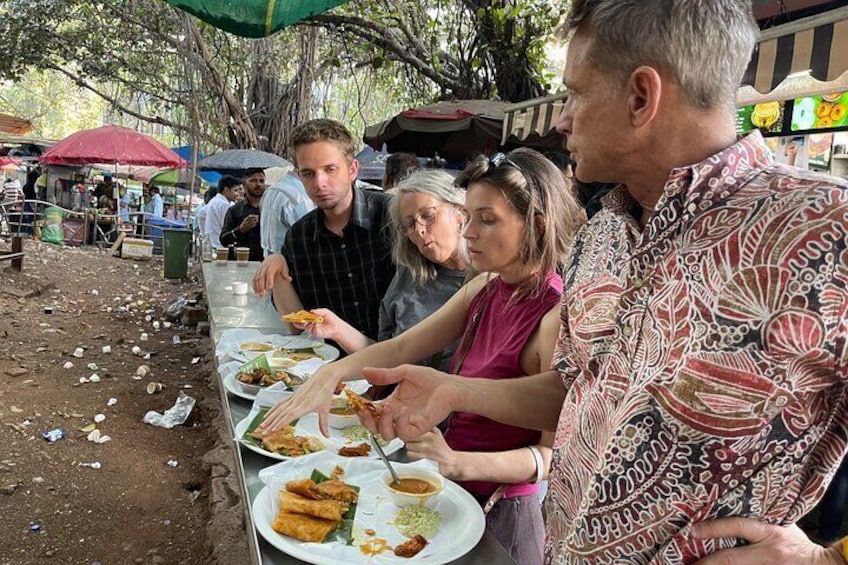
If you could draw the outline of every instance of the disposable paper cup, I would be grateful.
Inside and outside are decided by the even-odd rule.
[[[148,394],[155,394],[159,392],[163,389],[163,384],[158,382],[151,382],[146,385],[146,390]]]
[[[225,248],[217,248],[216,253],[216,260],[222,262],[226,262],[228,259],[229,249],[224,247]]]
[[[246,295],[248,291],[248,286],[247,282],[240,281],[236,281],[232,283],[232,290],[233,294],[238,295]]]
[[[242,265],[246,265],[249,260],[250,249],[246,247],[237,247],[236,250],[237,262]]]

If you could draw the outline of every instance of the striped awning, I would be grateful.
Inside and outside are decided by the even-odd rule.
[[[567,96],[566,91],[555,94],[511,105],[505,108],[505,118],[503,124],[501,144],[525,145],[557,148],[561,146],[561,138],[554,129]]]
[[[750,63],[743,78],[743,85],[750,85],[763,94],[776,88],[787,76],[809,70],[812,77],[825,82],[835,80],[848,69],[848,7],[833,10],[763,31]]]

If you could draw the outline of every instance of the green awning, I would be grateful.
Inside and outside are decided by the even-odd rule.
[[[168,4],[181,9],[214,26],[234,34],[247,37],[266,37],[303,19],[328,10],[346,2],[347,0],[171,0],[164,0]]]

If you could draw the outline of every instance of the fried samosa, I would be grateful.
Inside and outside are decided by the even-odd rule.
[[[280,507],[282,512],[302,514],[326,520],[339,521],[342,519],[342,515],[347,511],[348,505],[336,500],[314,500],[292,493],[285,491],[281,491],[279,496],[280,502]]]
[[[318,484],[314,488],[315,492],[322,498],[326,499],[330,499],[347,503],[357,502],[358,498],[358,494],[354,488],[339,480],[335,479],[331,479]]]
[[[303,479],[301,480],[286,482],[286,490],[291,493],[294,493],[313,500],[320,500],[321,498],[315,490],[316,483],[311,479]]]
[[[302,514],[289,512],[281,510],[272,524],[272,528],[278,533],[289,536],[302,541],[309,542],[323,543],[329,533],[335,528],[338,523],[337,521],[316,518]]]

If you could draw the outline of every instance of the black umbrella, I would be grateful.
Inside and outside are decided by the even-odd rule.
[[[477,153],[490,153],[499,149],[506,102],[490,100],[465,100],[461,101],[440,102],[429,106],[407,110],[387,120],[366,128],[363,139],[367,144],[376,149],[385,145],[390,154],[401,151],[413,153],[420,157],[437,155],[455,161],[465,161]]]
[[[198,164],[198,169],[215,171],[220,173],[237,175],[248,169],[265,169],[275,167],[292,167],[291,163],[279,156],[266,152],[255,150],[236,149],[221,151],[203,159]]]

